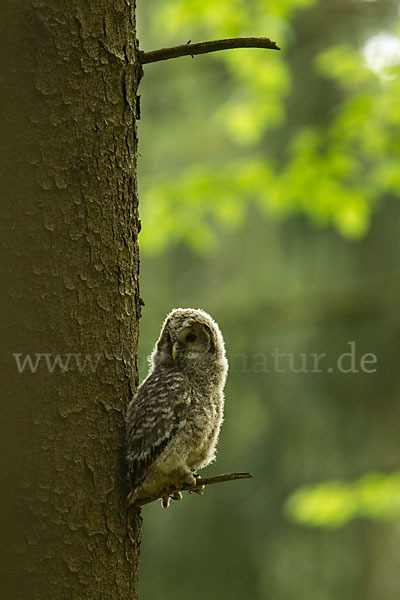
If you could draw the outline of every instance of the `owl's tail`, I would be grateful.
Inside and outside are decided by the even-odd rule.
[[[131,490],[127,497],[128,505],[130,505],[130,506],[134,504],[137,498],[138,494],[138,488],[135,488]]]

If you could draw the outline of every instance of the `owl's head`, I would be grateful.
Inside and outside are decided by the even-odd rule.
[[[182,366],[209,365],[214,363],[226,373],[227,367],[223,337],[217,324],[207,313],[200,309],[179,309],[172,310],[166,317],[157,343],[151,358],[154,366],[161,363],[169,363]]]

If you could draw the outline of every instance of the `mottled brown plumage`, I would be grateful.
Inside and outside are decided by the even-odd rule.
[[[128,409],[127,422],[127,449],[128,471],[132,489],[131,500],[147,497],[172,485],[178,489],[181,482],[195,483],[195,472],[210,463],[215,457],[215,451],[223,415],[224,396],[223,391],[228,367],[226,359],[223,339],[218,326],[207,313],[198,309],[175,309],[165,319],[160,335],[151,356],[149,374],[139,388]],[[164,506],[168,505],[168,499],[164,499]]]

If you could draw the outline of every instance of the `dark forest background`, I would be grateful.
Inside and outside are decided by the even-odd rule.
[[[145,302],[141,324],[140,362],[142,379],[147,371],[146,361],[166,313],[173,307],[201,307],[212,314],[224,332],[230,365],[226,394],[226,418],[220,441],[217,462],[207,469],[208,474],[237,470],[252,470],[255,479],[210,487],[202,497],[185,495],[184,501],[163,512],[157,503],[145,508],[141,574],[142,600],[158,597],[165,588],[175,600],[209,598],[292,600],[392,600],[400,596],[400,404],[399,399],[400,191],[400,22],[397,1],[230,0],[154,0],[138,3],[141,50],[214,38],[247,35],[272,37],[282,48],[280,53],[267,50],[239,50],[148,65],[141,85],[142,117],[140,124],[141,294]],[[315,373],[312,354],[326,354]],[[346,356],[338,369],[337,357],[350,351],[356,359]]]

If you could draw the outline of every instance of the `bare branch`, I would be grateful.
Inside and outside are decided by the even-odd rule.
[[[140,52],[139,57],[140,63],[144,64],[161,61],[184,56],[191,56],[228,49],[243,48],[259,48],[280,50],[276,43],[268,38],[251,37],[249,38],[231,38],[195,43],[193,44],[189,43],[173,47],[165,48],[147,52]]]
[[[235,480],[253,478],[252,474],[248,472],[234,472],[232,473],[223,474],[211,477],[203,478],[198,477],[197,485],[193,486],[189,484],[183,484],[179,489],[174,486],[169,487],[150,497],[146,498],[142,498],[130,503],[131,508],[137,508],[180,491],[186,491],[190,492],[201,493],[203,486]],[[128,502],[130,501],[130,497],[128,495]]]

